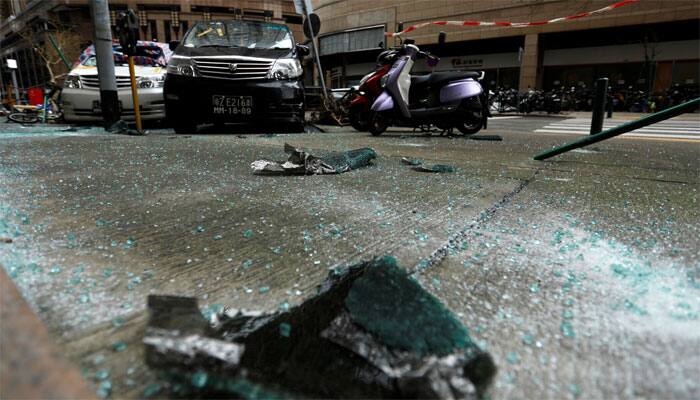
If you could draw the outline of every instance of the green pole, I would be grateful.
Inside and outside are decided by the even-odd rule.
[[[667,109],[639,119],[581,139],[551,150],[533,156],[535,160],[543,160],[566,152],[611,138],[643,127],[671,118],[692,110],[700,106],[700,98],[695,99]]]
[[[72,65],[69,63],[64,54],[56,42],[52,34],[48,32],[47,31],[47,35],[52,45],[59,55],[62,61],[68,70],[70,70]]]
[[[46,92],[44,92],[43,104],[43,108],[42,123],[46,123],[47,121],[47,111],[48,97]]]

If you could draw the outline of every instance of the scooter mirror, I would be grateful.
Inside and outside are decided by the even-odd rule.
[[[439,33],[438,42],[441,46],[442,45],[445,43],[446,39],[446,32],[442,31],[440,32]]]
[[[438,64],[440,59],[439,58],[434,56],[429,56],[426,61],[428,66],[432,68],[433,67],[434,67]]]

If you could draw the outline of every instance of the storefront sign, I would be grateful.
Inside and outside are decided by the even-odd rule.
[[[452,66],[456,68],[471,68],[482,67],[484,64],[483,59],[479,58],[453,58],[452,61]]]

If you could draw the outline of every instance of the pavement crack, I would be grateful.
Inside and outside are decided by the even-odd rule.
[[[503,196],[488,208],[481,212],[480,216],[465,228],[457,232],[449,237],[446,242],[434,251],[426,258],[420,261],[412,270],[410,275],[418,275],[428,269],[438,265],[449,255],[451,250],[461,248],[461,244],[472,238],[474,230],[479,230],[482,226],[494,217],[499,210],[503,208],[511,202],[513,198],[523,191],[540,173],[548,169],[548,166],[539,167],[528,179],[521,180],[520,184]]]

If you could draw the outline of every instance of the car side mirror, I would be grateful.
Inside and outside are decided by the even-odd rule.
[[[175,51],[178,46],[179,46],[180,42],[178,41],[170,41],[169,44],[169,48],[171,51]]]
[[[297,55],[301,58],[301,57],[306,56],[310,54],[310,50],[308,46],[297,43],[296,46]]]

